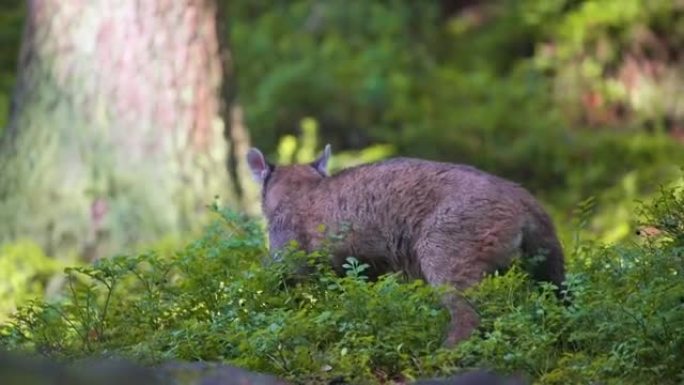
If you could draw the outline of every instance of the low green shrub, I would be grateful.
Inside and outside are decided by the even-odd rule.
[[[46,256],[37,243],[26,240],[19,240],[12,243],[5,244],[0,247],[0,322],[4,321],[8,314],[16,310],[16,306],[28,300],[42,298],[51,276],[60,270],[60,262]]]
[[[449,314],[438,304],[443,288],[432,288],[419,281],[406,282],[400,275],[386,275],[371,283],[364,276],[365,266],[349,258],[345,276],[334,275],[324,250],[307,255],[292,248],[278,264],[270,260],[259,225],[229,211],[215,209],[220,216],[199,239],[171,256],[147,253],[136,256],[116,256],[91,266],[66,269],[67,281],[63,298],[56,302],[35,301],[24,306],[0,330],[0,348],[38,352],[58,359],[71,360],[86,356],[126,356],[149,364],[170,359],[226,361],[249,369],[276,374],[299,383],[324,384],[341,377],[353,384],[377,383],[392,380],[444,376],[466,368],[487,367],[506,373],[527,373],[539,384],[680,384],[684,378],[684,250],[680,225],[669,226],[664,236],[645,242],[608,247],[581,241],[568,257],[568,285],[571,301],[568,306],[555,299],[551,284],[534,285],[517,263],[505,273],[492,275],[466,293],[481,315],[481,328],[468,340],[451,350],[442,346]],[[680,192],[676,187],[665,189],[654,203],[644,206],[644,221],[658,225],[675,223],[684,213]],[[313,269],[308,275],[295,274],[304,262]]]
[[[2,346],[8,349],[27,349],[66,359],[95,355],[121,355],[152,363],[166,359],[225,360],[252,369],[320,383],[340,375],[359,380],[420,371],[414,361],[436,349],[441,342],[448,315],[440,306],[437,292],[420,281],[405,283],[396,275],[387,276],[374,283],[368,283],[363,275],[364,267],[351,258],[347,277],[336,277],[322,253],[308,254],[292,251],[282,264],[264,264],[263,236],[256,224],[228,211],[221,211],[222,219],[213,224],[201,238],[170,258],[162,258],[153,253],[130,256],[118,256],[99,261],[93,266],[66,269],[67,279],[65,297],[57,303],[34,302],[22,308],[2,330]],[[292,267],[303,261],[313,265],[315,273],[297,282],[290,282]]]

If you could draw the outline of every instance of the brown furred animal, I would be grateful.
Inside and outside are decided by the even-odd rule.
[[[329,234],[346,229],[343,238],[332,244],[333,265],[339,272],[346,258],[351,255],[371,266],[374,275],[397,271],[402,272],[412,278],[420,278],[433,285],[448,284],[461,291],[480,281],[484,275],[509,265],[517,254],[528,260],[544,255],[529,271],[535,279],[548,281],[560,288],[564,278],[564,257],[552,221],[534,197],[519,185],[469,166],[408,158],[397,158],[349,168],[331,176],[326,172],[331,149],[328,144],[321,156],[311,163],[279,166],[268,163],[260,151],[253,147],[246,156],[254,178],[262,184],[262,210],[267,220],[271,252],[276,252],[293,239],[307,252],[320,247],[327,236],[319,230],[323,224]],[[476,311],[460,296],[452,295],[444,301],[452,316],[447,344],[453,344],[467,338],[479,322]]]

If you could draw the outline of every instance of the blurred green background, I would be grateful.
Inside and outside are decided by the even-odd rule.
[[[573,240],[578,205],[592,214],[581,236],[609,243],[625,240],[634,235],[636,203],[649,197],[679,174],[684,158],[684,2],[675,0],[518,0],[514,1],[304,0],[279,1],[235,0],[218,3],[224,10],[217,19],[224,41],[228,42],[232,59],[231,102],[242,108],[251,144],[259,147],[271,158],[283,161],[308,160],[328,142],[332,144],[334,170],[364,161],[399,155],[468,163],[519,182],[540,197],[552,214],[567,248]],[[27,239],[8,243],[0,251],[0,317],[17,302],[42,292],[49,276],[56,270],[50,254]],[[26,12],[24,1],[3,0],[0,15],[0,130],[8,122],[10,101],[17,74],[18,55]],[[150,242],[158,247],[175,242],[166,238]],[[174,236],[185,239],[188,233]]]
[[[303,115],[317,120],[321,139],[332,143],[334,150],[360,149],[379,143],[390,145],[390,153],[472,164],[521,183],[547,202],[561,228],[566,228],[576,204],[594,195],[599,200],[595,210],[606,214],[593,220],[591,234],[611,243],[631,234],[630,221],[634,200],[649,194],[676,172],[683,162],[684,108],[683,88],[684,4],[674,1],[604,0],[600,1],[526,0],[518,1],[349,1],[233,2],[232,34],[239,94],[253,142],[273,152],[283,136],[299,132]]]

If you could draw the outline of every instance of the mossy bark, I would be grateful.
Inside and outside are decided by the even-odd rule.
[[[244,199],[238,199],[226,168],[229,151],[219,108],[222,68],[216,24],[216,5],[214,0],[90,0],[84,1],[30,0],[20,56],[19,76],[13,98],[9,123],[0,142],[0,243],[17,238],[31,238],[43,245],[47,253],[54,256],[79,255],[89,259],[196,230],[205,218],[205,208],[218,194],[223,202],[239,207]]]

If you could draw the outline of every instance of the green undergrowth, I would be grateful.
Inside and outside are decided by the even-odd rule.
[[[0,329],[0,349],[38,353],[67,361],[93,356],[124,356],[149,364],[171,359],[223,361],[256,371],[276,374],[298,383],[322,384],[342,379],[353,385],[449,375],[465,368],[486,367],[506,373],[525,373],[538,384],[681,384],[684,379],[684,201],[681,187],[666,188],[639,216],[661,233],[642,242],[607,247],[587,242],[568,245],[568,284],[572,304],[565,306],[554,297],[551,285],[534,285],[517,265],[505,273],[493,275],[466,294],[481,313],[482,326],[472,338],[450,350],[442,346],[449,314],[438,304],[442,288],[432,288],[419,281],[408,282],[397,275],[388,275],[370,283],[364,275],[364,265],[350,258],[345,276],[336,276],[326,262],[326,252],[307,254],[291,250],[280,263],[271,262],[265,249],[263,232],[256,223],[226,210],[216,208],[217,219],[199,239],[173,254],[122,255],[102,260],[91,266],[65,269],[66,281],[62,298],[52,302],[33,301],[24,306]],[[309,264],[313,272],[300,274],[302,264]]]
[[[0,323],[6,320],[7,315],[16,310],[16,306],[31,299],[42,298],[52,276],[65,265],[61,262],[46,256],[40,246],[28,240],[20,240],[13,243],[5,244],[0,247]]]

